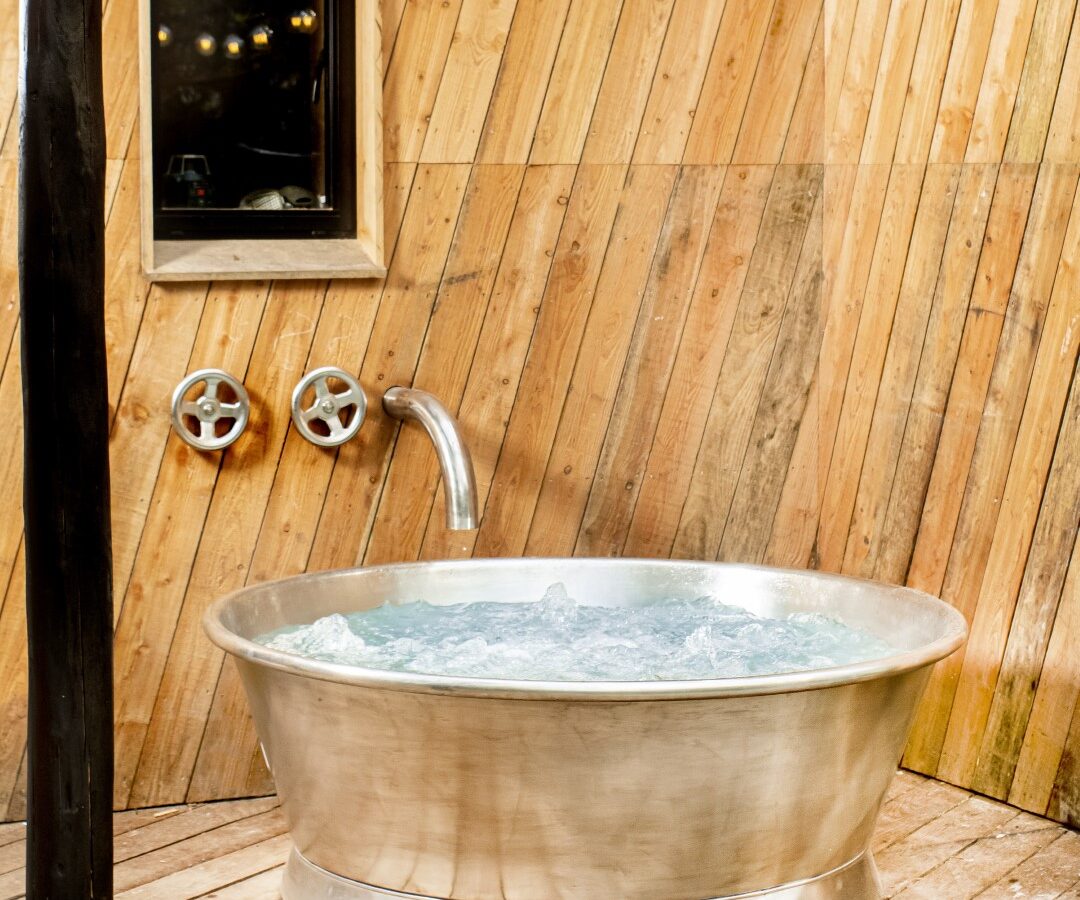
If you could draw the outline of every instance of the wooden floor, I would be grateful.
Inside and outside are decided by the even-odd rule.
[[[981,900],[1053,900],[1080,900],[1080,834],[1052,822],[933,780],[902,770],[893,783],[882,812],[874,845],[887,896],[903,900],[966,900],[977,897]],[[290,846],[282,813],[274,797],[169,807],[118,813],[115,819],[115,890],[118,898],[257,900],[277,898],[282,866]],[[23,897],[24,824],[0,825],[0,900]]]

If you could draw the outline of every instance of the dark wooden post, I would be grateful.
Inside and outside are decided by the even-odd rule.
[[[33,900],[108,898],[112,890],[112,634],[108,451],[108,416],[104,322],[104,200],[105,146],[101,72],[101,0],[23,0],[19,242],[24,422],[24,502],[29,652],[27,897]]]

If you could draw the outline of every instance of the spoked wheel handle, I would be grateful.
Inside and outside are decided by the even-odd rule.
[[[171,415],[173,429],[186,443],[201,451],[221,450],[235,442],[247,426],[250,413],[250,402],[248,394],[240,381],[224,371],[216,369],[201,369],[190,374],[178,384],[172,396]],[[219,395],[219,386],[226,385],[236,398],[231,401],[223,401]],[[202,383],[200,395],[194,400],[186,399],[191,389]],[[218,434],[218,421],[232,421],[226,433]],[[197,433],[192,431],[187,422],[194,418],[198,428]]]
[[[311,443],[324,447],[337,447],[354,437],[362,425],[367,410],[367,399],[359,382],[349,373],[334,367],[321,367],[310,372],[298,383],[292,394],[291,409],[293,422],[298,432]],[[315,420],[323,421],[330,434],[321,434],[311,427]],[[329,387],[331,378],[345,384],[345,390],[336,392]],[[305,394],[314,387],[314,402],[309,405],[304,405]],[[346,422],[343,417],[350,407],[356,407],[352,417]]]

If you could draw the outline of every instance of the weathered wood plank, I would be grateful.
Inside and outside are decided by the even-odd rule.
[[[954,35],[962,0],[927,0],[923,13],[921,28],[905,96],[893,160],[899,164],[923,164],[927,161],[953,44]]]
[[[987,391],[944,582],[941,593],[970,619],[974,619],[984,583],[988,592],[997,590],[986,577],[986,568],[995,547],[1001,504],[1038,345],[1050,299],[1058,259],[1066,231],[1078,172],[1064,172],[1044,167],[1037,185],[1031,219],[1016,274]],[[967,649],[962,649],[937,666],[926,694],[937,700],[936,723],[949,716]],[[994,560],[1007,570],[1013,559]],[[1000,540],[1011,534],[1008,523],[1004,524]],[[944,693],[931,692],[936,678]],[[962,771],[950,762],[949,771]],[[953,742],[951,752],[956,753],[960,747]]]
[[[930,162],[963,162],[984,69],[987,59],[999,4],[998,0],[963,0],[954,30],[944,85],[941,92],[929,155]]]
[[[910,585],[938,595],[942,590],[947,574],[951,550],[960,528],[971,529],[978,519],[970,514],[966,524],[960,522],[965,494],[956,488],[970,478],[978,434],[1002,331],[1014,293],[1012,289],[1019,263],[1030,272],[1033,238],[1023,243],[1036,172],[1030,167],[1002,167],[983,243],[983,248],[929,485],[907,578]],[[905,765],[929,773],[935,771],[947,721],[947,709],[942,707],[943,697],[950,695],[960,664],[949,659],[934,668],[922,700],[905,757]],[[1030,214],[1032,225],[1040,234],[1053,226],[1055,208],[1044,185]]]
[[[779,163],[806,69],[822,8],[821,0],[776,0],[771,24],[762,49],[731,161],[736,164]]]
[[[1011,808],[977,797],[968,797],[953,808],[875,854],[882,873],[883,884],[886,896],[893,896],[975,842],[989,832],[1002,829],[1019,814]]]
[[[279,866],[292,843],[287,835],[281,835],[209,860],[191,868],[173,873],[117,894],[122,900],[154,900],[165,897],[187,900],[230,885],[249,877]]]
[[[114,842],[114,859],[116,863],[134,859],[201,834],[210,833],[234,822],[268,813],[278,807],[277,797],[267,797],[201,805],[155,808],[114,815],[114,824],[125,829],[117,833]]]
[[[1080,8],[1078,8],[1070,33],[1069,42],[1055,99],[1045,150],[1046,161],[1080,163],[1080,27]]]
[[[477,156],[477,162],[523,164],[528,161],[556,57],[566,22],[570,0],[555,0],[551,2],[523,4],[518,11],[503,54],[502,63],[493,91]]]
[[[624,6],[624,0],[596,0],[588,3],[573,3],[570,8],[530,150],[529,161],[533,164],[575,164],[580,160],[608,61],[608,54],[596,49],[610,47]]]
[[[417,162],[423,145],[442,75],[464,0],[448,0],[444,2],[410,3],[406,5],[394,46],[394,53],[388,61],[384,87],[383,118],[384,128],[383,149],[386,162]]]
[[[115,890],[120,893],[192,868],[230,853],[240,851],[254,844],[285,834],[287,825],[279,807],[266,812],[241,819],[172,843],[117,864],[115,871]]]
[[[912,73],[912,67],[919,40],[927,0],[899,0],[891,4],[878,70],[866,123],[859,160],[864,164],[878,164],[892,162],[905,105],[896,101],[898,97],[905,96]],[[940,20],[933,20],[933,27],[940,28]]]
[[[476,475],[480,509],[484,508],[519,381],[573,188],[574,172],[573,167],[533,167],[526,172],[500,266],[476,347],[475,358],[483,363],[471,368],[459,410],[459,419],[468,436]],[[472,547],[471,536],[445,529],[441,484],[428,518],[420,556],[425,559],[468,557]],[[533,263],[541,256],[545,263],[539,267]]]
[[[419,158],[422,163],[473,162],[507,37],[518,0],[465,0],[442,73]]]
[[[617,396],[579,530],[574,555],[618,555],[625,541],[667,385],[694,289],[723,180],[723,172],[712,168],[684,167],[674,191],[649,282],[638,313]]]
[[[531,556],[571,555],[603,441],[602,423],[607,421],[630,342],[636,316],[628,314],[625,298],[643,296],[677,175],[675,166],[632,167],[624,187],[602,270],[593,297],[593,303],[563,407],[534,512],[524,553]]]
[[[598,164],[630,162],[674,5],[674,0],[646,0],[625,6],[616,31],[583,151],[582,162]]]
[[[437,388],[440,400],[456,413],[474,360],[475,350],[505,246],[524,171],[522,166],[483,166],[475,169],[465,200],[414,379],[417,386]],[[421,428],[405,428],[399,433],[365,556],[366,564],[415,559],[419,554],[440,476],[439,466],[429,438]]]
[[[201,896],[207,900],[272,900],[280,900],[280,889],[283,873],[283,867],[270,869],[259,874],[234,883]]]
[[[1080,836],[1074,832],[1064,832],[1049,844],[1031,856],[996,883],[977,896],[981,900],[1012,900],[1016,898],[1033,897],[1064,898],[1068,889],[1080,882]]]
[[[967,793],[961,789],[934,780],[924,779],[921,783],[893,799],[887,797],[880,812],[872,844],[872,851],[877,854],[953,809],[967,799]]]
[[[795,442],[801,425],[812,428],[814,423],[805,421],[804,414],[820,347],[821,241],[822,198],[818,192],[807,227],[769,368],[763,386],[717,556],[719,560],[760,563],[764,560],[772,533],[772,528]]]
[[[675,557],[715,559],[719,553],[723,532],[753,428],[754,417],[768,373],[804,240],[822,184],[822,167],[814,166],[778,167],[774,175],[772,192],[730,335],[704,429],[671,552]]]
[[[883,522],[871,538],[864,570],[877,579],[902,584],[912,556],[942,429],[970,300],[989,283],[984,279],[978,287],[975,283],[997,178],[997,168],[992,166],[962,167],[943,253],[909,407]]]
[[[1062,835],[1065,831],[1033,816],[1020,814],[1002,828],[983,835],[907,886],[895,896],[897,900],[936,900],[947,897],[951,900],[969,900],[991,887],[1019,865]]]
[[[711,3],[677,3],[673,10],[633,153],[634,164],[680,163],[695,116],[705,76],[714,48],[722,15],[727,5],[723,0]]]
[[[628,556],[665,556],[670,553],[712,400],[749,270],[754,266],[759,273],[772,258],[768,252],[784,211],[779,207],[786,195],[781,190],[771,193],[774,174],[773,167],[732,167],[727,173],[673,369],[624,550]]]
[[[1004,152],[1004,160],[1008,162],[1033,163],[1042,159],[1071,29],[1075,28],[1077,3],[1068,0],[1057,3],[1040,2],[1036,10],[1013,111]]]
[[[972,118],[964,161],[971,163],[993,163],[1001,160],[1004,149],[1036,9],[1037,0],[1007,0],[1000,4],[982,76],[978,99]]]
[[[846,539],[842,568],[845,573],[868,577],[874,572],[873,548],[892,540],[892,535],[883,531],[883,522],[897,474],[897,466],[911,406],[916,378],[927,339],[930,313],[936,293],[935,288],[946,259],[947,233],[957,196],[960,166],[930,167],[926,173],[904,266],[903,278],[891,327],[860,471],[852,476],[857,482]]]
[[[986,229],[980,243],[981,249],[956,365],[948,395],[939,441],[907,581],[911,585],[936,594],[940,592],[963,495],[955,487],[967,477],[981,415],[1027,224],[1036,178],[1035,168],[1003,166],[998,177]],[[1046,228],[1047,205],[1045,192],[1034,215],[1037,228]]]
[[[489,498],[473,550],[476,556],[488,557],[521,555],[524,551],[540,488],[594,297],[626,173],[625,166],[581,166],[566,215],[502,447],[492,479]]]
[[[1040,511],[1011,621],[996,637],[993,670],[981,675],[985,685],[993,684],[991,706],[984,695],[972,703],[974,724],[985,714],[977,766],[970,783],[982,793],[1004,800],[1008,795],[1049,640],[1064,586],[1070,555],[1080,524],[1080,380],[1074,377],[1072,390],[1056,440],[1056,450],[1040,503]],[[1068,336],[1059,343],[1076,356],[1076,342],[1069,346]],[[1022,458],[1013,461],[1035,469],[1039,462]],[[1050,412],[1037,407],[1033,414],[1049,421]],[[1016,499],[1007,486],[1004,502]],[[988,571],[998,586],[997,572],[992,566]],[[1048,333],[1045,339],[1058,342],[1059,336]],[[1009,619],[1007,607],[998,614]],[[1062,289],[1075,292],[1076,288],[1071,285]],[[993,607],[983,599],[984,609]]]
[[[715,47],[695,111],[694,119],[683,158],[685,164],[728,164],[740,135],[741,125],[761,53],[772,18],[773,3],[769,2],[749,3],[730,2],[726,4],[715,42]]]
[[[864,457],[894,316],[913,232],[924,173],[922,167],[899,166],[893,168],[877,235],[866,290],[867,299],[862,304],[842,401],[835,428],[834,449],[825,482],[817,549],[820,568],[838,572],[842,567],[849,526],[859,484],[859,475]],[[832,428],[832,421],[822,421],[822,429]]]
[[[126,808],[146,731],[169,655],[169,645],[155,636],[173,631],[187,588],[198,545],[191,535],[202,533],[223,455],[197,452],[174,434],[169,437],[117,625],[115,639],[115,668],[118,680],[128,686],[117,699],[114,804]],[[213,290],[208,297],[188,369],[219,367],[243,380],[270,286],[264,284],[236,289]]]
[[[892,4],[887,0],[861,0],[855,9],[848,10],[848,16],[853,13],[844,61],[838,56],[829,65],[839,67],[843,73],[842,80],[835,76],[827,81],[827,88],[838,90],[835,101],[827,103],[826,110],[832,115],[826,134],[826,162],[838,164],[853,164],[859,162],[866,124],[874,94],[874,89]]]
[[[781,159],[782,164],[825,163],[825,147],[824,130],[825,113],[824,72],[825,14],[818,16],[817,26],[802,76],[800,89],[787,131]]]
[[[1078,532],[1043,665],[1009,793],[1009,801],[1021,807],[1038,811],[1046,811],[1067,738],[1071,717],[1070,711],[1075,709],[1080,689],[1080,532]]]
[[[853,351],[890,181],[890,169],[884,166],[838,167],[827,165],[823,249],[824,274],[823,315],[825,321],[821,357],[827,363],[818,370],[818,399],[817,484],[822,495],[817,504],[819,517],[844,399]]]
[[[283,443],[288,420],[288,395],[301,374],[325,292],[325,282],[300,281],[274,284],[266,303],[247,374],[253,402],[259,415],[259,426],[249,428],[223,459],[192,566],[170,652],[171,661],[163,685],[187,700],[174,706],[167,721],[152,716],[158,694],[151,689],[139,704],[122,707],[130,711],[130,718],[120,722],[121,731],[131,729],[130,756],[125,755],[125,781],[132,781],[129,802],[135,805],[152,805],[182,797],[205,726],[205,711],[214,689],[223,654],[200,633],[199,618],[212,600],[243,585]],[[135,767],[150,725],[169,736],[158,752],[147,757],[150,769],[161,778],[140,777]]]

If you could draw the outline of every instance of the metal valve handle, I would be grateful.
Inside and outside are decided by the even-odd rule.
[[[335,447],[345,443],[357,434],[365,417],[367,405],[366,396],[360,384],[353,376],[342,370],[334,367],[322,367],[311,371],[298,383],[292,394],[291,406],[292,418],[298,432],[310,442],[323,447]],[[329,435],[323,435],[312,429],[311,424],[316,419],[323,421],[329,430]],[[335,393],[329,386],[329,379],[336,379],[346,384],[346,391]],[[315,393],[314,403],[306,408],[302,406],[304,395],[313,386]],[[342,420],[342,415],[351,406],[355,406],[355,412],[346,425]]]
[[[177,385],[172,397],[171,412],[172,425],[177,434],[187,443],[198,450],[211,451],[223,449],[233,443],[245,429],[249,419],[250,407],[249,397],[241,382],[222,370],[208,368],[193,372]],[[219,400],[218,389],[223,382],[237,398],[230,402]],[[216,423],[220,420],[231,420],[233,424],[224,435],[217,435]],[[185,399],[189,391],[200,382],[204,385],[200,396],[195,400]],[[198,422],[199,432],[193,434],[184,417],[192,417]]]

